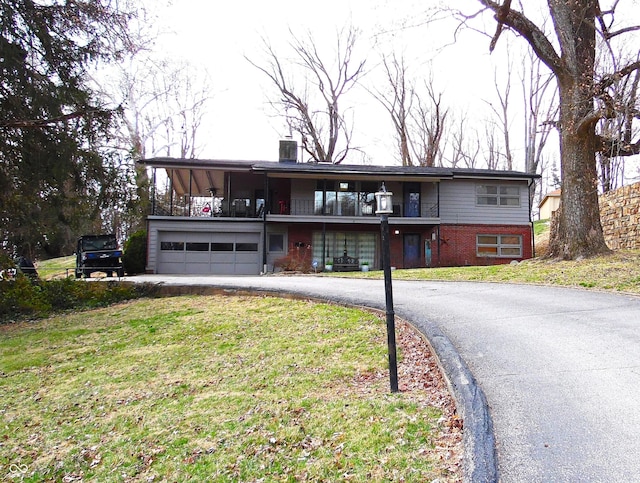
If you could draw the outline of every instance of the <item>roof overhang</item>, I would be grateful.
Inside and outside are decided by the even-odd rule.
[[[224,186],[224,173],[249,173],[262,174],[271,178],[306,179],[326,179],[362,181],[413,181],[422,182],[429,181],[436,182],[449,179],[489,180],[510,181],[526,181],[530,183],[541,176],[522,172],[435,167],[355,165],[324,163],[300,163],[236,160],[215,160],[159,157],[137,161],[142,165],[154,168],[164,168],[177,194],[207,195],[211,193],[212,189],[221,190]]]
[[[171,169],[210,169],[230,171],[250,172],[256,161],[236,160],[218,160],[196,159],[180,158],[159,157],[139,160],[138,164],[144,165],[149,167]]]
[[[264,172],[268,177],[277,178],[305,179],[342,179],[372,181],[388,180],[407,181],[438,181],[442,179],[447,179],[452,177],[451,169],[443,168],[410,167],[338,164],[326,163],[275,163],[258,163],[252,168],[256,172]]]

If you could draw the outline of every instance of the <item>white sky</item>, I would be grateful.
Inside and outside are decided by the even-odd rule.
[[[416,76],[426,78],[432,73],[438,89],[443,90],[445,103],[457,105],[474,112],[483,107],[478,98],[492,96],[485,91],[493,89],[493,62],[497,55],[488,53],[489,39],[480,34],[468,31],[462,34],[462,40],[443,51],[432,66],[428,63],[434,56],[434,51],[442,45],[452,43],[454,23],[440,26],[426,25],[415,28],[401,28],[412,23],[421,23],[426,4],[436,4],[417,0],[325,0],[321,2],[282,0],[251,0],[228,2],[205,0],[179,0],[169,7],[155,10],[165,34],[161,36],[157,49],[164,55],[190,60],[193,64],[207,69],[213,80],[214,99],[209,105],[210,113],[199,136],[199,158],[276,160],[278,155],[278,141],[288,134],[283,121],[268,104],[269,93],[274,93],[269,79],[246,61],[245,56],[261,64],[262,38],[267,38],[275,47],[282,46],[284,52],[289,28],[302,38],[310,31],[319,45],[333,47],[337,29],[351,23],[362,31],[358,43],[367,57],[367,68],[372,70],[378,62],[380,46],[393,44],[398,51],[404,51]],[[361,89],[352,91],[355,115],[354,126],[354,143],[367,153],[368,161],[377,164],[393,164],[393,130],[388,113],[371,95]],[[364,82],[375,85],[375,74],[369,74]],[[349,158],[351,162],[363,161],[360,155]]]

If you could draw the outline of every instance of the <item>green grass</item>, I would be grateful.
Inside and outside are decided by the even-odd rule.
[[[618,250],[608,255],[573,261],[561,261],[538,258],[524,261],[514,265],[508,264],[501,265],[394,270],[392,277],[396,280],[424,280],[469,281],[536,284],[565,286],[640,294],[640,250]],[[364,273],[359,272],[332,274],[322,274],[328,276],[375,278],[383,278],[383,271],[371,271]],[[549,226],[547,220],[534,222],[536,241],[548,234]]]
[[[546,219],[548,220],[537,220],[533,222],[534,230],[534,236],[536,237],[543,234],[544,233],[548,232],[550,227],[550,220]]]
[[[360,310],[276,298],[203,296],[145,300],[38,321],[0,326],[0,477],[23,481],[387,481],[403,479],[407,481],[456,481],[437,438],[446,431],[439,412],[410,391],[389,395],[386,374],[385,327],[378,317]]]
[[[70,276],[74,276],[76,263],[76,258],[73,254],[72,256],[63,257],[40,261],[37,264],[38,273],[41,278],[46,280]]]
[[[434,280],[520,283],[577,287],[640,294],[640,251],[622,250],[609,255],[576,261],[560,261],[536,259],[527,260],[515,265],[476,266],[466,267],[411,269],[405,270],[395,270],[392,276],[394,280]],[[382,271],[371,271],[354,275],[342,274],[338,276],[354,276],[372,278],[383,278]]]

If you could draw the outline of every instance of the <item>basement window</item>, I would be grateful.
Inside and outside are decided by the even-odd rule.
[[[522,257],[522,235],[476,235],[476,252],[478,257],[497,257],[518,258]]]

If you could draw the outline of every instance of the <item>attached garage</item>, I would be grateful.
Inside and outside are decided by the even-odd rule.
[[[165,274],[210,274],[233,275],[256,275],[260,273],[261,265],[261,232],[232,232],[226,233],[167,231],[157,231],[157,266],[156,273]]]

